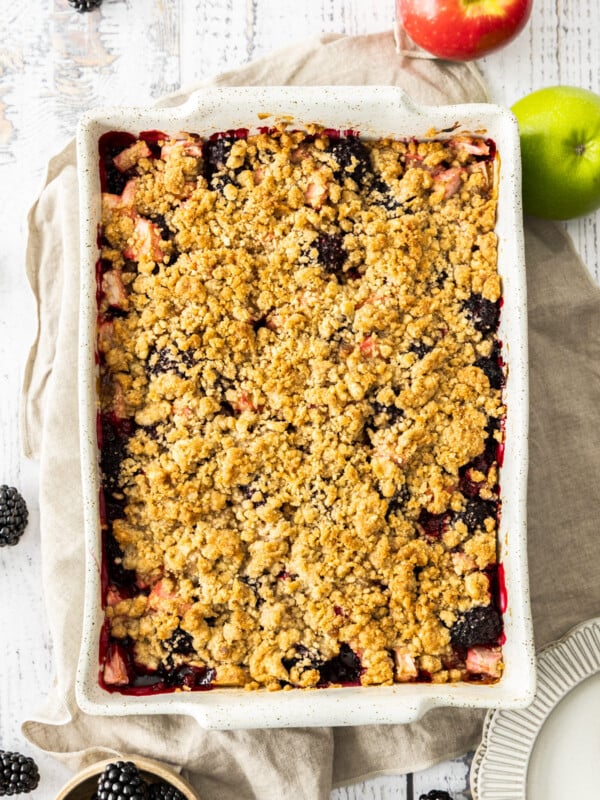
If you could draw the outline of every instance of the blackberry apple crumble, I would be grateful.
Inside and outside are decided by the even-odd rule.
[[[204,140],[194,134],[108,133],[99,140],[102,201],[98,279],[99,436],[102,495],[104,627],[101,644],[101,685],[110,690],[137,693],[230,686],[273,689],[404,682],[496,681],[502,674],[501,572],[497,564],[498,468],[502,450],[504,370],[497,334],[502,291],[497,270],[495,150],[492,140],[458,134],[448,140],[363,140],[355,133],[314,128],[307,130],[228,131]]]

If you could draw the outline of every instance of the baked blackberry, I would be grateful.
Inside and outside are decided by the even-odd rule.
[[[422,359],[426,355],[433,349],[433,345],[429,345],[422,341],[417,341],[412,343],[409,347],[409,351],[416,354],[418,359]]]
[[[319,685],[340,684],[352,684],[357,685],[360,681],[360,676],[362,669],[359,657],[346,643],[342,643],[338,655],[323,663],[314,665],[319,670],[320,676]]]
[[[118,761],[108,765],[98,778],[97,800],[149,800],[148,786],[142,777],[136,765],[129,761]]]
[[[119,474],[121,463],[127,455],[128,438],[126,428],[120,427],[104,414],[101,419],[102,435],[101,466],[105,489],[112,494],[119,489]]]
[[[402,510],[411,497],[410,491],[406,485],[401,486],[396,494],[388,500],[388,505],[385,514],[385,519],[387,520],[391,514],[395,514]]]
[[[233,143],[236,141],[235,137],[220,137],[222,138],[213,139],[206,141],[203,146],[203,164],[204,176],[209,184],[213,181],[213,177],[217,173],[223,172],[226,168],[226,163],[229,157]],[[227,182],[232,183],[233,181],[225,176],[219,176],[219,185],[212,184],[214,188],[224,187]]]
[[[478,606],[461,615],[453,625],[450,632],[452,645],[467,648],[477,645],[492,645],[496,643],[502,631],[502,621],[500,615],[493,606]]]
[[[383,427],[386,425],[392,425],[396,422],[404,417],[404,411],[396,406],[395,404],[385,404],[375,401],[372,402],[373,412],[375,416],[379,417],[382,424],[374,427]],[[382,421],[381,419],[382,414],[386,418]]]
[[[484,334],[487,334],[496,330],[498,326],[500,314],[500,310],[499,303],[495,303],[478,294],[472,294],[465,302],[464,306],[471,321],[476,330]]]
[[[386,182],[379,178],[375,178],[372,182],[370,187],[371,197],[371,202],[375,205],[381,206],[388,211],[394,211],[401,206],[400,201],[395,198],[392,193],[390,187]]]
[[[501,389],[503,384],[504,378],[503,372],[497,358],[492,357],[488,358],[482,357],[475,362],[475,366],[482,370],[488,379],[488,380],[492,389]]]
[[[70,6],[74,8],[78,13],[90,12],[101,6],[102,0],[68,0]]]
[[[158,672],[162,677],[166,686],[171,687],[184,687],[190,690],[211,686],[216,676],[216,672],[214,668],[208,667],[198,667],[188,664],[183,664],[176,667],[160,666]]]
[[[449,517],[448,513],[434,514],[423,508],[420,513],[419,517],[417,521],[422,530],[425,537],[429,539],[440,539],[443,534],[447,529],[449,521]]]
[[[17,489],[3,484],[0,488],[0,547],[16,545],[20,539],[26,527],[28,520],[28,510],[25,501]]]
[[[453,800],[450,794],[444,790],[438,790],[434,789],[425,794],[420,795],[419,800]]]
[[[174,232],[170,229],[168,224],[164,215],[160,214],[155,214],[150,217],[153,222],[159,228],[161,235],[161,239],[164,241],[171,241],[174,237]]]
[[[173,667],[175,663],[174,656],[188,656],[194,653],[194,649],[192,637],[187,631],[177,627],[172,634],[169,639],[164,642],[164,647],[167,654],[166,659],[166,663],[169,667]]]
[[[459,513],[458,517],[466,526],[470,533],[474,533],[478,529],[484,529],[484,523],[487,518],[496,519],[496,509],[495,504],[491,501],[487,501],[479,498],[475,498],[468,501],[465,510]]]
[[[318,259],[321,264],[328,272],[341,276],[343,273],[343,266],[347,258],[347,254],[343,247],[343,234],[323,234],[319,235],[316,241],[316,246],[318,253]]]
[[[126,569],[123,565],[123,552],[111,529],[104,532],[105,549],[104,555],[110,581],[120,587],[125,588],[133,588],[136,584],[136,574],[134,570]]]
[[[346,175],[354,180],[360,185],[372,170],[369,152],[363,143],[355,136],[346,138],[334,140],[329,149],[339,167],[335,174],[337,179],[343,179]]]
[[[0,796],[9,796],[31,792],[39,784],[39,770],[33,759],[16,752],[0,750]]]
[[[149,800],[185,800],[184,796],[178,789],[171,785],[164,782],[159,782],[150,785],[148,793]]]

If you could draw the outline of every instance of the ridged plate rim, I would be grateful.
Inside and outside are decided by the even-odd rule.
[[[537,688],[532,704],[526,708],[518,710],[495,710],[488,713],[485,720],[481,742],[473,759],[470,778],[471,790],[474,800],[525,800],[527,790],[527,778],[531,755],[540,732],[551,714],[568,693],[589,678],[600,672],[600,616],[579,624],[573,628],[562,638],[548,645],[539,652],[537,660]]]

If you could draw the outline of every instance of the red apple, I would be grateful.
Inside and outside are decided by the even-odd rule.
[[[462,61],[479,58],[502,47],[518,35],[528,22],[534,0],[396,0],[398,19],[408,35],[416,44],[439,58]]]

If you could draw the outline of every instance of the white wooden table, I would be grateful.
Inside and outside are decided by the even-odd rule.
[[[18,403],[23,364],[35,330],[35,312],[23,271],[26,213],[38,187],[46,160],[72,137],[78,115],[89,106],[114,103],[139,104],[251,60],[274,49],[321,32],[370,33],[392,28],[394,0],[123,0],[105,0],[99,12],[77,15],[64,0],[0,0],[0,397],[0,482],[20,487],[30,509],[30,526],[18,547],[0,549],[0,749],[17,749],[35,757],[42,775],[39,788],[31,796],[39,800],[52,800],[71,774],[67,769],[27,747],[20,734],[20,722],[39,705],[53,681],[52,647],[42,600],[38,501],[38,465],[21,457],[18,429]],[[557,83],[577,85],[600,92],[600,25],[597,0],[536,0],[530,25],[514,44],[480,62],[495,102],[508,106],[532,90]],[[332,793],[334,800],[413,800],[433,788],[446,788],[456,800],[468,799],[468,756],[409,777],[383,777]],[[576,247],[596,280],[600,274],[598,256],[600,212],[567,224]]]

